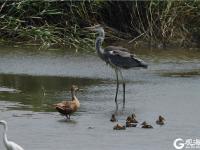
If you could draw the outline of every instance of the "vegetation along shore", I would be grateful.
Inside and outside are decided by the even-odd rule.
[[[94,33],[88,33],[82,28],[96,24],[102,24],[107,32],[106,43],[125,42],[134,48],[143,47],[148,47],[165,48],[169,47],[182,48],[200,48],[200,1],[196,0],[184,1],[169,1],[171,0],[161,1],[154,0],[146,1],[64,1],[38,1],[28,0],[14,1],[2,0],[0,3],[0,44],[11,43],[22,45],[38,45],[42,49],[47,49],[50,47],[67,47],[77,49],[89,49],[93,47],[94,41]]]

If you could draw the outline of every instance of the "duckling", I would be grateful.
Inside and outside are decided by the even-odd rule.
[[[126,122],[130,122],[132,120],[131,116],[128,116],[126,120]]]
[[[165,118],[160,115],[158,119],[157,121],[156,119],[156,124],[160,125],[164,125]]]
[[[138,123],[138,120],[137,122],[136,117],[134,113],[132,115],[127,117],[126,122],[134,123]]]
[[[154,127],[148,124],[147,123],[145,120],[141,125],[143,126],[140,128],[152,128]]]
[[[132,118],[136,118],[136,116],[134,112],[131,116]]]
[[[114,130],[125,130],[127,128],[123,125],[118,124],[114,126],[113,129]]]
[[[133,113],[131,116],[134,123],[138,123],[138,121],[136,119],[136,115]]]
[[[138,125],[136,123],[126,122],[126,127],[136,127]]]
[[[117,120],[114,114],[112,114],[112,116],[110,120],[112,122],[116,122]]]
[[[77,111],[80,106],[80,102],[79,101],[75,95],[76,91],[80,90],[79,89],[76,85],[72,85],[71,90],[72,100],[70,101],[65,101],[55,104],[54,103],[55,108],[61,115],[65,115],[67,119],[70,119],[70,115],[75,112]]]

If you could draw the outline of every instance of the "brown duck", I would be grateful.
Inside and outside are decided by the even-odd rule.
[[[138,125],[135,123],[126,122],[126,127],[136,127]]]
[[[127,117],[126,122],[133,123],[138,123],[138,121],[136,119],[136,115],[133,113],[132,115]]]
[[[68,118],[66,119],[70,119],[70,115],[75,112],[77,111],[80,106],[80,102],[79,101],[75,95],[76,91],[80,90],[79,89],[76,85],[72,85],[71,90],[72,100],[70,101],[63,101],[54,105],[56,110],[62,115],[64,115]]]
[[[113,129],[114,130],[125,130],[127,128],[123,125],[118,124],[114,126]]]
[[[154,127],[148,124],[147,123],[145,120],[141,125],[143,126],[140,128],[152,128]]]
[[[157,121],[156,119],[156,124],[160,125],[164,125],[165,118],[160,115],[158,119]]]

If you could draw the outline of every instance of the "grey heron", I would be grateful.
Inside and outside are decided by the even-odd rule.
[[[109,46],[105,48],[103,48],[101,47],[103,42],[105,38],[105,33],[103,27],[99,25],[97,25],[90,27],[86,27],[85,29],[96,32],[100,35],[97,36],[95,45],[96,51],[99,57],[113,68],[114,68],[116,76],[117,81],[116,92],[115,96],[116,110],[118,110],[118,104],[117,100],[119,85],[119,73],[120,75],[122,80],[123,86],[123,108],[125,108],[125,81],[122,74],[121,69],[128,69],[137,67],[146,68],[147,68],[147,64],[142,60],[138,58],[133,54],[130,53],[126,48],[114,46]]]
[[[10,141],[8,141],[6,133],[7,131],[7,122],[3,120],[1,120],[0,123],[1,124],[4,126],[4,132],[3,141],[5,145],[7,150],[25,150],[23,148],[14,142]]]

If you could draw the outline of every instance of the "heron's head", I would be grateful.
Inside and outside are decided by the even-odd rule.
[[[78,91],[79,91],[79,90],[78,86],[74,85],[72,85],[71,89],[72,93],[74,90],[75,92]]]
[[[2,120],[0,120],[0,124],[6,125],[8,123],[6,121]]]
[[[104,32],[104,30],[102,26],[98,24],[99,25],[95,25],[90,27],[86,27],[83,29],[91,30],[89,31],[94,31],[100,33]]]

